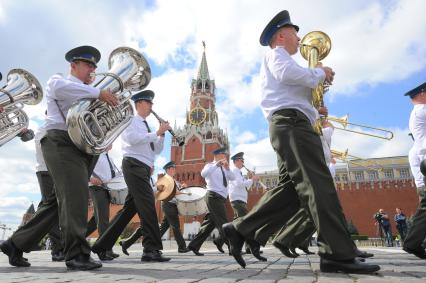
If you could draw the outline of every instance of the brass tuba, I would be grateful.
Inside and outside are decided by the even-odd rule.
[[[303,58],[308,61],[309,68],[313,68],[317,67],[318,63],[328,55],[331,49],[331,41],[329,37],[326,33],[319,31],[312,31],[304,36],[301,41],[300,48],[300,52]],[[325,92],[328,90],[329,86],[330,85],[322,83],[312,90],[312,102],[313,106],[317,109],[320,107],[324,106],[323,97]],[[321,134],[321,121],[319,118],[314,126],[315,131],[319,134]]]
[[[23,134],[22,131],[28,127],[29,121],[27,114],[23,110],[24,104],[31,105],[39,104],[43,97],[43,91],[41,86],[37,79],[30,73],[22,69],[12,69],[7,76],[7,83],[4,87],[0,89],[0,106],[3,110],[0,113],[0,146],[6,143],[19,134],[23,141],[29,141],[34,137],[34,133],[30,130]]]
[[[111,106],[106,103],[99,100],[85,99],[78,102],[72,106],[68,112],[66,121],[70,138],[79,149],[89,154],[96,155],[105,151],[129,124],[134,113],[130,100],[131,95],[130,91],[138,91],[143,89],[149,84],[151,77],[151,72],[150,67],[146,59],[137,51],[128,47],[119,47],[112,52],[109,58],[109,72],[101,74],[104,77],[97,83],[94,86],[102,90],[107,88],[119,99],[119,105],[115,106]]]

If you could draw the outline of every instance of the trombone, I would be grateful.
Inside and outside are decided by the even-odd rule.
[[[376,162],[372,161],[368,161],[362,158],[352,155],[348,154],[348,150],[347,148],[344,152],[331,149],[332,158],[333,157],[342,161],[354,164],[355,165],[366,168],[366,169],[373,170],[382,171],[382,165]],[[366,165],[348,158],[351,158],[359,160],[364,160],[372,165]],[[380,167],[378,168],[374,168],[373,166]]]
[[[387,130],[380,128],[373,127],[365,125],[352,123],[348,122],[348,115],[346,115],[342,117],[341,118],[329,116],[326,119],[332,122],[334,122],[338,123],[342,125],[342,128],[338,127],[335,127],[335,129],[351,132],[359,134],[373,137],[387,140],[391,140],[392,139],[394,135],[392,131]],[[374,134],[348,129],[347,128],[348,124],[349,125],[357,126],[362,128],[369,129],[379,132],[383,133],[381,134]]]

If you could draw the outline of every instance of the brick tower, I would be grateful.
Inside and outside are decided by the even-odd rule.
[[[185,145],[180,148],[174,138],[172,142],[171,153],[171,158],[176,164],[176,179],[181,182],[185,182],[188,186],[204,186],[205,182],[200,173],[205,163],[213,161],[212,151],[220,147],[228,147],[228,140],[227,135],[219,126],[219,121],[215,106],[216,97],[215,94],[215,81],[210,79],[205,52],[205,43],[203,42],[204,48],[200,65],[198,71],[197,78],[192,80],[189,110],[187,112],[185,125],[182,128],[175,125],[174,130],[177,135],[185,138]]]

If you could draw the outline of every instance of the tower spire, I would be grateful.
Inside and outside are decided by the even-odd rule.
[[[198,73],[197,80],[203,80],[201,81],[210,80],[209,74],[206,57],[205,51],[206,47],[205,41],[202,41],[203,49],[203,53],[202,58],[199,69]]]

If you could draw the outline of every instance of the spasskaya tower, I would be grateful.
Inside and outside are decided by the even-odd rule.
[[[185,141],[185,146],[179,147],[175,139],[172,140],[171,154],[171,158],[176,164],[176,180],[183,182],[190,186],[204,186],[205,182],[200,173],[205,163],[213,161],[213,156],[212,151],[220,147],[228,147],[228,139],[227,135],[219,126],[219,121],[215,106],[216,99],[215,92],[215,81],[210,78],[207,64],[205,48],[205,43],[203,42],[204,48],[200,65],[198,71],[197,78],[192,80],[191,89],[189,110],[186,114],[186,123],[181,127],[175,126],[174,130],[177,136],[183,137]]]

